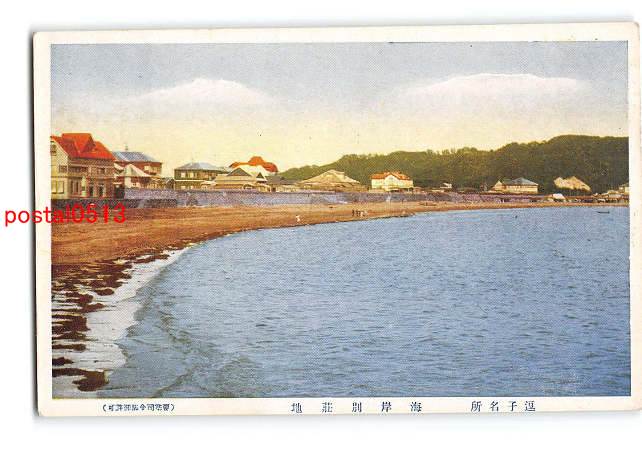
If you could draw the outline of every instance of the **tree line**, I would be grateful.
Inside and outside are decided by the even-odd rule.
[[[454,188],[462,189],[467,188],[480,189],[492,187],[498,180],[524,177],[539,184],[540,192],[548,193],[558,191],[552,181],[559,176],[564,177],[576,176],[589,185],[593,192],[604,192],[609,189],[613,189],[628,181],[628,137],[603,137],[576,135],[562,135],[543,142],[511,143],[498,149],[486,151],[468,147],[437,152],[430,150],[418,152],[397,151],[386,155],[374,154],[361,155],[349,154],[330,164],[319,166],[314,165],[291,169],[281,173],[285,178],[301,180],[310,178],[331,169],[338,170],[366,185],[370,184],[370,176],[374,173],[388,171],[400,171],[410,176],[418,187],[436,187],[445,182],[452,183]]]

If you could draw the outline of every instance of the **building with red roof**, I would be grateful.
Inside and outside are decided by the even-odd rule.
[[[388,171],[386,172],[371,174],[371,186],[373,190],[382,190],[386,192],[407,191],[411,191],[414,187],[413,180],[407,175],[397,171]]]
[[[51,169],[51,199],[82,198],[108,198],[114,196],[114,156],[101,142],[95,141],[90,133],[64,133],[59,136],[51,136],[50,141]]]
[[[250,174],[255,176],[259,174],[259,173],[265,177],[266,176],[274,175],[278,173],[278,168],[274,163],[265,161],[262,157],[258,156],[252,156],[249,161],[245,162],[235,162],[230,165],[230,168],[234,169],[239,168]]]

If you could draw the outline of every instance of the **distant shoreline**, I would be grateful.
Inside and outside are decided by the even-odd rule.
[[[424,212],[459,210],[595,206],[628,206],[623,204],[564,203],[490,203],[400,202],[391,203],[308,204],[300,205],[176,208],[136,209],[127,210],[125,223],[81,223],[53,224],[52,229],[52,266],[61,266],[96,263],[119,259],[152,258],[166,250],[175,250],[202,241],[237,232],[257,229],[287,227],[391,217],[402,217]]]

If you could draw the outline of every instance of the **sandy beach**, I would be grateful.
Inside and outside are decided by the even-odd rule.
[[[309,225],[330,222],[338,222],[402,216],[434,211],[482,209],[582,206],[582,204],[560,203],[457,203],[406,202],[402,203],[371,203],[320,205],[298,205],[255,207],[246,206],[145,209],[131,209],[126,211],[126,221],[122,223],[83,223],[53,224],[52,229],[52,266],[94,263],[116,259],[158,254],[164,250],[182,248],[190,244],[232,233],[254,229]],[[359,210],[360,215],[354,213]]]

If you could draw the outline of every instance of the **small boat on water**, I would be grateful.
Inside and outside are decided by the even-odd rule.
[[[602,214],[608,214],[611,212],[609,211],[596,211],[597,213]]]

